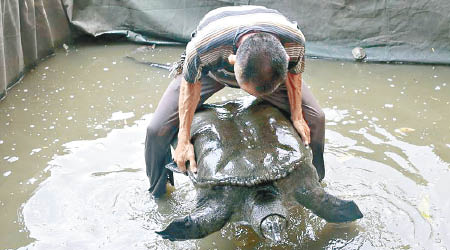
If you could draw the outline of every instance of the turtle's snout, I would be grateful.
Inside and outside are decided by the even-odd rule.
[[[287,227],[287,211],[282,202],[281,196],[276,187],[272,185],[264,185],[256,188],[254,195],[249,196],[249,198],[246,202],[247,206],[245,210],[245,215],[244,219],[250,224],[258,235],[275,243],[279,243],[283,240],[283,236]]]
[[[283,235],[285,234],[287,225],[287,221],[285,217],[280,215],[274,214],[272,214],[265,218],[261,223],[260,227],[261,233],[263,237],[272,241],[275,243],[281,243],[283,239]]]

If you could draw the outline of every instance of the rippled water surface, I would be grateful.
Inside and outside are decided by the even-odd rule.
[[[147,193],[148,183],[145,171],[143,152],[146,127],[158,102],[169,81],[166,71],[133,62],[124,57],[130,55],[142,60],[164,63],[175,61],[184,48],[160,47],[143,49],[140,45],[98,42],[79,42],[43,61],[16,86],[10,90],[6,98],[0,104],[0,249],[191,249],[195,248],[286,249],[448,249],[450,245],[450,165],[450,67],[428,66],[360,64],[344,62],[308,60],[305,78],[325,112],[327,121],[325,158],[327,169],[324,185],[329,192],[346,199],[354,199],[366,217],[356,222],[342,225],[329,224],[302,208],[292,208],[287,241],[277,246],[261,240],[249,227],[228,223],[222,230],[203,239],[174,243],[162,239],[153,232],[163,228],[174,218],[189,213],[196,196],[192,185],[184,176],[176,176],[176,189],[163,199],[155,202]],[[226,88],[212,97],[210,103],[246,95],[239,90]]]

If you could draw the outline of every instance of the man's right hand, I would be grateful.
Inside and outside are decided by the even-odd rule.
[[[193,144],[188,141],[185,142],[179,141],[175,150],[174,157],[173,157],[179,169],[184,173],[186,172],[186,162],[189,161],[189,167],[191,172],[196,173],[197,171],[197,165],[196,165],[194,149]]]
[[[195,159],[194,148],[190,141],[190,133],[191,125],[195,111],[200,99],[201,87],[201,82],[199,81],[192,84],[188,83],[183,77],[182,79],[180,88],[179,103],[179,116],[180,124],[178,134],[178,144],[173,157],[178,167],[182,172],[186,173],[186,162],[189,161],[189,167],[191,172],[196,173],[197,171],[197,167]]]

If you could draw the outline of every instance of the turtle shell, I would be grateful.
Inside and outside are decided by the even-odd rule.
[[[276,108],[253,98],[245,98],[218,104],[205,106],[202,110],[195,114],[191,129],[191,138],[193,142],[196,155],[198,170],[197,174],[190,174],[191,178],[195,185],[225,185],[252,186],[277,180],[286,176],[306,160],[311,160],[310,154],[303,144],[301,139],[289,120]]]

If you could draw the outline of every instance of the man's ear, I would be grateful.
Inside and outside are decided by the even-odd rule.
[[[236,61],[236,55],[232,54],[230,54],[228,58],[228,62],[232,65],[234,65]]]

